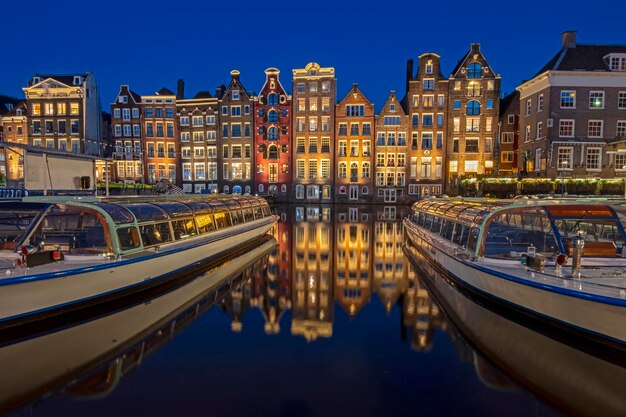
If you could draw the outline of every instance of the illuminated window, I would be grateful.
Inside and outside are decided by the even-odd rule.
[[[563,108],[576,108],[576,92],[572,90],[562,90],[560,96],[560,107]]]
[[[604,109],[604,99],[605,95],[604,91],[592,91],[590,92],[589,101],[589,108],[592,109]]]

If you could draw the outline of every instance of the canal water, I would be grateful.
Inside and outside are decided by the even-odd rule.
[[[6,341],[0,347],[0,412],[18,416],[367,416],[554,416],[588,412],[559,395],[559,387],[572,378],[587,378],[569,371],[559,380],[559,361],[546,356],[543,365],[530,365],[534,373],[526,373],[521,352],[543,358],[543,351],[558,356],[560,347],[544,336],[509,321],[458,295],[415,253],[405,250],[401,220],[409,208],[401,207],[293,206],[274,207],[280,218],[272,239],[259,243],[258,248],[196,278],[180,287],[70,325],[18,340]]]

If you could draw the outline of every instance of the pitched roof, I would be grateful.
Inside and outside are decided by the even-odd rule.
[[[140,95],[134,92],[133,92],[129,87],[128,90],[130,94],[133,98],[135,102],[136,103],[141,103],[142,99]]]
[[[603,45],[577,44],[573,47],[564,47],[551,59],[545,64],[535,76],[550,70],[569,71],[581,70],[590,71],[609,71],[609,67],[604,58],[607,55],[613,53],[626,53],[626,45]]]
[[[500,102],[499,106],[500,112],[501,115],[505,113],[506,111],[511,105],[516,103],[519,104],[519,93],[517,90],[510,93],[501,99]]]
[[[69,86],[72,86],[74,81],[74,77],[79,76],[85,78],[91,73],[64,74],[41,74],[37,73],[32,76],[34,77],[38,77],[42,80],[46,79],[51,78]],[[31,81],[32,83],[32,78]]]
[[[0,95],[0,115],[8,114],[11,111],[20,103],[20,99],[14,97],[2,95]]]
[[[164,87],[163,88],[159,90],[156,94],[160,96],[166,96],[171,95],[171,96],[175,95],[172,91]]]
[[[213,97],[210,92],[206,91],[200,91],[192,98],[194,99],[213,98]]]

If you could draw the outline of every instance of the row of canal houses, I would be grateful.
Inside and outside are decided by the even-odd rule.
[[[440,56],[429,52],[407,62],[405,91],[399,96],[392,90],[378,111],[356,83],[339,97],[335,69],[312,63],[292,71],[291,95],[281,82],[279,69],[267,68],[265,82],[257,94],[243,87],[240,71],[232,70],[229,84],[186,97],[183,80],[179,80],[176,92],[164,88],[152,95],[139,95],[123,84],[110,108],[110,118],[100,118],[99,91],[92,74],[52,75],[35,74],[24,90],[26,101],[0,102],[0,140],[94,155],[112,156],[108,175],[111,181],[149,183],[166,178],[191,193],[208,192],[270,194],[280,201],[312,202],[382,203],[405,202],[454,190],[460,179],[481,175],[550,178],[613,178],[626,176],[626,45],[588,45],[576,43],[576,32],[563,32],[561,48],[539,72],[500,100],[500,76],[491,68],[478,45],[474,43],[446,77],[440,65]],[[7,155],[3,168],[9,180],[20,177],[19,158]]]
[[[407,63],[406,93],[399,98],[393,90],[377,115],[374,105],[356,83],[338,102],[335,70],[311,62],[303,68],[293,70],[292,95],[281,83],[278,68],[267,68],[265,83],[256,95],[242,85],[239,71],[232,70],[230,84],[218,87],[215,94],[203,90],[191,98],[185,97],[184,82],[179,80],[176,93],[164,88],[153,95],[138,95],[124,84],[111,106],[114,168],[113,176],[116,180],[152,183],[166,177],[190,193],[208,192],[269,194],[282,201],[366,203],[371,202],[406,202],[430,195],[439,195],[445,191],[447,165],[451,176],[493,172],[493,150],[500,91],[500,77],[488,65],[477,44],[472,44],[470,50],[459,62],[449,77],[443,76],[439,55],[430,53],[419,56],[416,69],[412,60]],[[474,155],[472,160],[459,167],[459,142]]]

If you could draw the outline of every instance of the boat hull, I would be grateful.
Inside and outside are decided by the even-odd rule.
[[[151,254],[134,258],[107,262],[92,266],[43,274],[21,276],[0,281],[0,329],[3,329],[82,308],[160,285],[182,274],[186,274],[235,248],[267,233],[275,223],[277,217],[274,216],[218,231],[208,236],[189,241],[187,245],[180,244],[166,250],[156,251]]]
[[[423,253],[410,244],[404,250],[420,273],[420,278],[437,303],[441,305],[446,315],[475,349],[504,371],[516,381],[557,406],[573,414],[595,416],[623,416],[626,412],[626,398],[623,394],[623,387],[626,382],[626,368],[581,350],[576,344],[569,345],[544,334],[503,310],[483,303],[454,284],[447,276],[431,268]],[[476,361],[477,371],[481,377],[480,358]]]
[[[449,248],[446,248],[434,237],[405,218],[404,223],[406,236],[418,249],[426,255],[427,259],[439,267],[456,282],[470,290],[508,306],[522,311],[560,327],[564,327],[571,331],[585,336],[592,341],[607,344],[626,352],[626,300],[610,299],[589,295],[583,292],[576,292],[576,280],[571,280],[572,286],[571,290],[551,286],[543,283],[539,280],[526,279],[490,270],[476,262],[456,256]]]

